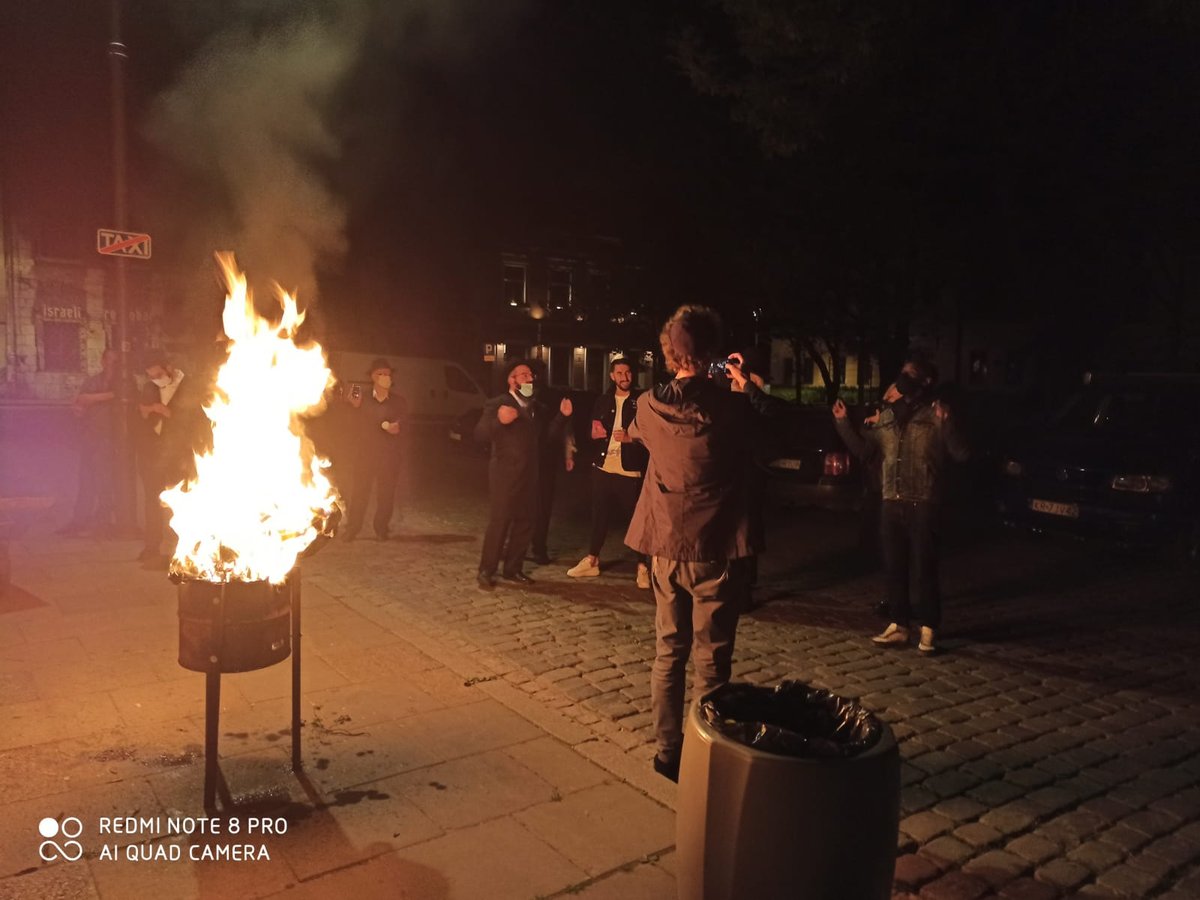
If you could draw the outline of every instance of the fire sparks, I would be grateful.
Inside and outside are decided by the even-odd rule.
[[[217,254],[229,289],[222,314],[228,354],[217,375],[214,395],[203,410],[212,424],[212,449],[196,456],[196,478],[162,492],[161,499],[172,510],[171,527],[180,538],[170,568],[174,576],[218,582],[241,581],[283,582],[299,556],[318,536],[329,531],[341,502],[326,473],[329,462],[318,455],[305,435],[301,415],[319,412],[331,376],[320,344],[297,345],[297,331],[305,318],[294,298],[279,290],[282,317],[276,324],[257,315],[243,274],[237,270],[232,255]]]

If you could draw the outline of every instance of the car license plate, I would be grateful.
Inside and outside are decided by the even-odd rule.
[[[792,470],[799,470],[802,466],[802,461],[798,459],[781,458],[772,461],[769,466],[776,468]]]
[[[1079,509],[1077,504],[1056,502],[1039,499],[1031,499],[1029,502],[1030,507],[1033,511],[1070,518],[1079,518]]]

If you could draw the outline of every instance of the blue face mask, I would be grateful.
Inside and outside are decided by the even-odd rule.
[[[519,385],[517,389],[520,395],[525,398],[532,398],[534,391],[534,386],[530,381]]]

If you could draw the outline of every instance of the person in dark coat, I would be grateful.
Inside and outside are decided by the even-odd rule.
[[[190,377],[159,354],[150,354],[144,371],[148,380],[139,397],[138,410],[141,421],[137,451],[144,494],[144,547],[138,559],[154,566],[167,562],[161,550],[166,535],[167,511],[159,497],[163,491],[195,475],[195,454],[203,449],[211,432],[203,412],[204,388],[196,378]]]
[[[556,415],[534,397],[532,370],[526,361],[514,360],[505,371],[508,392],[487,401],[474,431],[475,440],[491,444],[489,471],[489,520],[484,537],[477,582],[483,590],[493,590],[497,570],[503,560],[502,578],[511,582],[526,584],[533,582],[521,569],[531,539],[538,497],[542,443],[547,432],[552,439],[561,441],[572,410],[571,400],[561,399]]]
[[[391,391],[393,368],[386,358],[377,358],[371,364],[369,374],[372,384],[372,390],[365,396],[360,392],[352,392],[347,399],[354,411],[350,419],[350,430],[355,443],[351,477],[351,491],[345,539],[355,540],[363,525],[366,510],[373,488],[377,497],[373,525],[377,538],[382,541],[388,540],[402,458],[402,428],[408,415],[404,399]]]
[[[538,488],[530,546],[530,558],[539,565],[549,565],[552,561],[548,549],[549,529],[559,472],[573,467],[573,453],[568,451],[564,434],[553,434],[549,428],[540,434],[539,449],[540,454]],[[547,408],[553,410],[561,404],[564,395],[548,385],[546,366],[541,360],[532,359],[527,362],[533,375],[534,399]]]
[[[112,526],[115,509],[114,485],[116,472],[115,439],[119,424],[120,405],[117,399],[118,383],[117,367],[119,355],[115,349],[107,348],[101,354],[101,371],[85,380],[71,407],[80,424],[80,447],[79,476],[76,501],[71,521],[56,532],[62,535],[78,535],[93,528],[103,531]]]
[[[750,404],[713,379],[709,369],[721,342],[719,317],[709,308],[685,305],[665,323],[660,338],[667,366],[676,378],[643,395],[629,432],[632,438],[644,444],[650,457],[639,501],[626,536],[627,546],[651,557],[651,577],[656,603],[656,654],[651,673],[651,705],[657,743],[654,770],[671,780],[678,780],[687,662],[694,663],[694,692],[697,697],[729,682],[738,618],[745,602],[745,566],[739,562],[761,551],[760,536],[753,534],[747,478],[753,455],[754,413]],[[751,393],[759,388],[748,381],[738,386]]]

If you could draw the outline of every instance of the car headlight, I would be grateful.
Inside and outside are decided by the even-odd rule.
[[[1004,462],[1002,467],[1005,475],[1012,476],[1020,476],[1023,472],[1023,468],[1021,464],[1015,460],[1009,459]]]
[[[1110,485],[1113,490],[1143,493],[1162,493],[1170,490],[1172,486],[1171,478],[1167,476],[1135,475],[1118,475],[1113,477]]]

